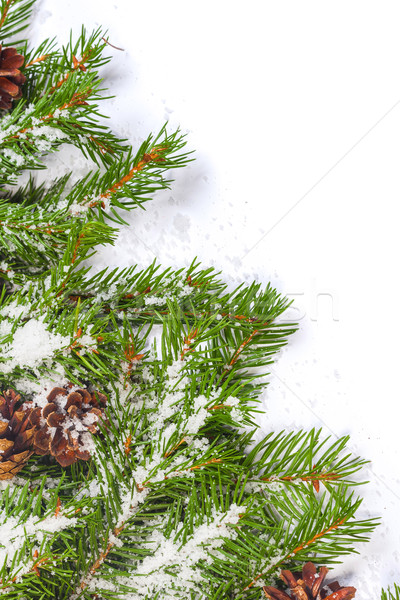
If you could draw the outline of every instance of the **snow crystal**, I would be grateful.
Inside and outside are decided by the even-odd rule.
[[[9,335],[12,331],[13,327],[13,324],[9,321],[5,320],[1,322],[0,323],[0,336],[5,336]]]
[[[230,539],[236,535],[236,530],[231,526],[238,523],[241,515],[246,511],[245,507],[232,504],[227,512],[213,511],[211,522],[202,524],[195,528],[191,537],[190,536],[182,546],[180,540],[175,543],[172,535],[168,539],[163,532],[163,527],[153,530],[149,540],[152,548],[155,544],[158,548],[150,555],[144,558],[131,577],[122,577],[118,579],[121,584],[136,588],[137,592],[125,594],[125,598],[131,600],[137,600],[161,593],[163,598],[176,597],[176,591],[178,586],[181,598],[191,598],[198,584],[203,585],[202,570],[194,568],[199,561],[210,563],[209,551],[216,551],[224,545],[226,539]],[[93,580],[89,583],[88,590],[93,591],[98,590],[97,582]],[[169,591],[175,590],[174,594],[170,596]]]
[[[193,438],[190,445],[195,450],[202,451],[204,452],[208,450],[210,443],[208,439],[204,437],[202,438]]]
[[[97,350],[97,338],[90,335],[90,331],[93,327],[89,327],[89,332],[82,335],[76,339],[77,344],[79,348],[79,354],[84,355],[87,350]]]
[[[6,147],[3,151],[3,156],[7,158],[12,162],[18,167],[23,165],[25,161],[25,159],[23,155],[18,153],[11,149],[7,148]]]
[[[81,451],[88,452],[92,455],[93,454],[96,447],[93,435],[92,436],[89,432],[85,432],[80,434],[80,442],[79,446]]]
[[[15,301],[14,301],[2,306],[1,311],[1,317],[7,317],[10,319],[14,319],[16,320],[20,318],[24,318],[28,316],[30,312],[30,306],[24,306],[20,305]]]
[[[236,397],[232,396],[228,396],[224,402],[224,403],[226,406],[235,407],[239,405],[240,403],[240,399]]]
[[[101,487],[99,481],[98,481],[95,479],[93,479],[89,485],[88,487],[89,495],[92,497],[96,497],[100,495],[101,493]]]
[[[30,368],[37,368],[42,361],[52,358],[54,354],[62,348],[68,347],[70,342],[70,338],[60,334],[49,331],[41,318],[37,319],[30,319],[22,326],[18,328],[14,334],[12,342],[3,346],[3,355],[7,360],[2,365],[2,369],[4,373],[10,373],[18,366]]]
[[[158,306],[162,306],[166,304],[166,300],[168,296],[163,297],[149,296],[145,296],[144,298],[144,302],[147,307],[147,305]]]
[[[116,547],[120,547],[123,545],[123,541],[111,532],[108,537],[108,543],[114,544],[112,545]]]
[[[262,492],[265,488],[267,484],[267,482],[257,481],[248,481],[245,485],[245,492],[249,494],[256,494]]]
[[[82,420],[82,423],[86,426],[88,426],[98,421],[98,415],[95,415],[97,414],[90,412],[92,413],[87,413]]]
[[[53,127],[46,125],[41,124],[40,126],[36,127],[32,127],[29,132],[33,136],[37,138],[40,137],[46,138],[50,142],[52,142],[68,138],[68,135],[59,128]]]
[[[230,413],[230,415],[233,421],[237,422],[241,421],[241,420],[243,416],[241,411],[236,408],[233,408]]]
[[[14,555],[24,546],[27,538],[34,539],[41,545],[47,535],[56,533],[64,529],[73,527],[77,522],[77,518],[69,517],[60,513],[57,515],[52,514],[41,521],[35,516],[28,516],[25,520],[20,523],[16,517],[10,516],[4,523],[0,525],[0,565],[12,566]]]
[[[18,391],[22,394],[26,394],[33,395],[32,399],[35,405],[43,408],[47,403],[47,397],[51,390],[56,387],[62,388],[69,383],[64,373],[59,373],[50,378],[41,378],[34,381],[27,378],[22,378],[18,380]],[[63,370],[58,366],[58,370]],[[70,391],[74,391],[74,386]]]
[[[86,204],[79,203],[75,201],[70,205],[69,210],[70,214],[74,216],[77,216],[88,211],[90,208],[89,204],[90,203]]]
[[[175,360],[171,365],[167,366],[166,370],[168,379],[169,379],[169,383],[175,387],[175,385],[182,377],[181,373],[184,367],[184,363],[180,360]],[[188,382],[190,381],[186,378],[182,378],[184,379],[179,383],[185,387]]]
[[[193,407],[195,414],[191,415],[187,420],[184,426],[184,429],[187,434],[196,434],[199,430],[204,424],[206,420],[210,415],[209,411],[204,407],[211,401],[203,395],[202,395],[195,398],[193,402]]]

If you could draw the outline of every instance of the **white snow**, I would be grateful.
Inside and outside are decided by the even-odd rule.
[[[213,510],[212,517],[209,521],[196,527],[192,535],[187,539],[185,544],[181,544],[181,541],[174,542],[172,538],[166,538],[160,529],[155,529],[149,540],[151,547],[156,547],[155,551],[141,562],[132,576],[117,578],[122,584],[137,588],[137,592],[125,594],[126,600],[139,600],[148,596],[151,591],[154,595],[161,592],[164,598],[174,597],[173,586],[179,586],[180,598],[192,598],[191,594],[196,588],[195,584],[202,584],[204,580],[199,569],[192,568],[200,561],[209,562],[208,552],[215,552],[223,545],[225,540],[235,537],[236,532],[232,526],[238,523],[241,514],[245,512],[247,508],[232,504],[226,513]],[[108,582],[104,580],[90,579],[88,583],[88,589],[95,591],[102,587],[112,590],[116,583]],[[174,576],[173,572],[179,572],[179,577]]]
[[[64,515],[61,512],[57,515],[48,515],[45,519],[41,520],[34,516],[29,516],[24,522],[20,524],[17,518],[13,516],[9,517],[6,521],[0,524],[0,564],[10,566],[12,562],[14,554],[22,549],[27,539],[36,540],[40,547],[48,533],[51,538],[51,535],[64,529],[73,527],[77,522],[77,518]]]
[[[17,367],[37,368],[44,360],[52,358],[55,352],[59,352],[62,348],[68,348],[70,341],[69,337],[49,331],[46,325],[41,318],[35,319],[31,318],[25,324],[17,328],[13,336],[12,341],[5,345],[2,353],[6,361],[2,365],[2,369],[4,373],[10,373]]]
[[[14,162],[17,167],[22,165],[25,161],[25,159],[23,155],[14,151],[14,150],[7,148],[3,150],[3,155],[7,158],[12,162]]]
[[[339,0],[333,5],[316,1],[275,3],[257,0],[249,5],[237,2],[205,0],[200,7],[178,0],[174,9],[160,0],[154,0],[151,12],[146,4],[122,0],[114,4],[74,0],[56,4],[42,0],[31,31],[33,42],[55,36],[67,43],[70,25],[78,35],[82,21],[89,30],[101,24],[108,29],[110,42],[125,49],[124,53],[108,49],[114,60],[104,74],[112,74],[112,93],[117,97],[102,104],[102,111],[110,115],[113,128],[136,146],[169,118],[171,132],[178,123],[188,135],[189,148],[196,149],[196,161],[174,175],[177,182],[140,211],[123,215],[132,227],[123,227],[116,246],[104,248],[96,259],[96,266],[146,266],[156,257],[163,266],[187,266],[196,255],[205,266],[214,265],[232,285],[255,279],[278,287],[296,301],[285,319],[300,320],[301,328],[270,373],[271,383],[265,396],[266,417],[259,416],[263,431],[319,427],[335,437],[351,433],[350,450],[372,461],[372,470],[362,473],[371,482],[357,491],[365,497],[365,510],[384,519],[370,543],[359,546],[360,556],[344,557],[344,566],[333,568],[334,576],[358,588],[360,598],[379,597],[380,586],[400,580],[400,498],[397,391],[399,320],[392,316],[400,290],[398,271],[398,133],[400,125],[398,27],[400,8],[396,2],[371,3]],[[80,155],[67,148],[49,161],[54,166],[60,160],[81,177],[86,167]],[[178,212],[188,221],[184,233],[173,224]],[[168,31],[168,45],[149,44],[148,33],[150,27],[155,40],[164,40]]]

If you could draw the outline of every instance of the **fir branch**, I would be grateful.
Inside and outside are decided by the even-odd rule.
[[[75,187],[67,197],[67,201],[72,215],[77,215],[88,212],[92,215],[96,214],[102,220],[102,210],[109,214],[110,218],[118,223],[124,223],[116,209],[128,210],[142,206],[149,196],[159,190],[169,188],[171,180],[163,178],[164,172],[170,169],[183,167],[188,163],[191,152],[180,153],[185,144],[184,136],[180,135],[179,131],[168,135],[164,126],[156,137],[151,136],[145,140],[134,157],[131,151],[120,157],[110,165],[106,173],[100,177],[96,173],[89,175]]]
[[[12,204],[22,204],[26,206],[36,207],[36,210],[54,212],[54,204],[60,202],[63,196],[66,187],[71,177],[71,172],[67,174],[51,181],[50,183],[43,183],[38,185],[33,176],[30,176],[27,183],[23,186],[9,188],[1,192],[1,198]]]
[[[61,88],[70,89],[71,78],[75,87],[86,80],[89,74],[92,82],[86,85],[93,95],[95,87],[94,82],[98,88],[101,82],[98,72],[100,68],[109,62],[110,57],[103,56],[103,51],[106,44],[103,31],[99,28],[89,35],[83,26],[81,34],[75,44],[71,37],[69,43],[59,51],[55,50],[53,41],[46,41],[34,54],[27,56],[30,67],[35,66],[34,70],[28,69],[28,79],[25,89],[25,97],[28,102],[38,102],[41,98],[46,97],[54,104],[53,96],[57,95]],[[80,148],[84,155],[93,159],[96,164],[100,162],[107,165],[121,152],[126,148],[120,140],[107,128],[99,125],[97,118],[101,116],[94,107],[90,113],[94,116],[87,121],[81,118],[75,120],[70,126],[69,135],[75,138],[74,143]],[[100,87],[95,97],[96,101],[102,99]]]
[[[280,483],[288,485],[296,485],[309,484],[318,493],[322,484],[328,489],[341,483],[354,486],[362,484],[351,477],[365,465],[367,461],[344,453],[350,437],[340,438],[331,443],[329,437],[321,440],[321,430],[313,430],[307,432],[269,434],[265,439],[249,451],[248,457],[249,463],[258,459],[261,473],[260,480],[272,484]]]
[[[15,261],[13,268],[27,272],[27,265],[43,270],[49,269],[51,265],[60,260],[63,248],[67,246],[68,236],[72,224],[65,220],[65,214],[61,211],[48,213],[33,209],[24,205],[11,205],[7,202],[0,200],[0,252],[7,253],[10,258]]]
[[[355,474],[366,462],[345,452],[348,439],[324,440],[320,431],[271,433],[254,445],[256,403],[267,382],[260,379],[297,326],[280,318],[290,303],[273,288],[255,283],[230,290],[213,269],[203,269],[195,260],[188,269],[161,269],[153,263],[146,269],[106,269],[94,275],[87,261],[101,244],[112,244],[117,232],[104,221],[123,222],[120,212],[142,206],[152,194],[171,185],[166,173],[192,160],[179,131],[167,133],[165,126],[133,152],[104,125],[98,102],[104,98],[99,69],[110,59],[102,54],[106,43],[100,30],[88,35],[84,29],[78,39],[59,50],[51,39],[26,55],[24,97],[1,119],[0,266],[0,387],[20,391],[25,409],[36,416],[40,426],[51,427],[45,411],[69,398],[93,391],[107,395],[106,415],[79,449],[81,459],[65,468],[53,459],[55,443],[49,442],[49,455],[33,456],[13,480],[0,482],[0,592],[12,600],[28,597],[32,600],[94,598],[134,600],[167,599],[258,600],[263,578],[275,579],[281,566],[293,566],[311,558],[332,564],[355,549],[355,543],[366,540],[376,521],[358,519]],[[73,144],[98,165],[69,190],[69,175],[37,187],[32,179],[23,187],[9,188],[24,169],[45,168],[44,156],[66,143]],[[3,31],[18,33],[33,3],[25,0],[0,0],[0,22]],[[89,427],[71,415],[64,430],[56,420],[59,439],[80,440],[79,427]],[[16,443],[14,431],[3,426],[6,446]]]
[[[110,57],[103,56],[103,51],[106,46],[104,39],[104,31],[99,28],[88,35],[86,30],[83,26],[78,39],[74,44],[71,33],[69,44],[63,47],[57,70],[54,74],[51,82],[50,93],[63,86],[74,73],[79,74],[84,74],[87,70],[97,71],[110,61]]]
[[[230,352],[231,343],[235,349],[238,335],[246,336],[248,330],[255,326],[242,319],[233,321],[235,325],[231,340],[227,335],[230,326],[230,318],[221,318],[220,312],[209,313],[195,310],[182,312],[181,302],[187,302],[185,293],[194,294],[193,303],[199,300],[214,305],[230,299],[235,303],[241,303],[248,293],[240,290],[222,299],[220,295],[206,292],[223,288],[216,280],[213,284],[211,274],[207,269],[208,286],[201,289],[185,286],[187,275],[181,270],[175,273],[168,271],[158,276],[154,269],[136,273],[131,270],[103,272],[92,278],[87,277],[88,268],[80,268],[82,261],[88,258],[96,245],[112,240],[113,231],[102,223],[87,222],[69,229],[67,243],[61,238],[54,259],[58,264],[37,277],[35,285],[31,284],[17,295],[18,302],[21,306],[30,306],[31,313],[41,315],[43,311],[57,319],[62,306],[62,326],[55,332],[73,339],[77,310],[86,314],[80,325],[84,331],[93,325],[102,323],[102,330],[96,335],[104,337],[102,332],[107,326],[108,332],[104,342],[95,342],[91,352],[83,357],[77,349],[67,355],[57,354],[55,359],[75,382],[74,369],[82,375],[86,372],[101,384],[108,380],[117,378],[118,366],[126,362],[127,345],[120,346],[119,328],[124,322],[127,328],[140,323],[140,307],[143,301],[143,294],[126,294],[126,289],[132,290],[139,283],[140,289],[150,281],[152,285],[168,287],[169,298],[164,299],[168,310],[168,319],[159,315],[164,328],[163,339],[163,349],[164,361],[170,356],[178,362],[183,356],[184,367],[195,373],[204,370],[205,379],[198,382],[202,388],[219,373],[213,385],[230,391],[232,397],[237,386],[242,397],[255,398],[260,390],[253,382],[259,376],[251,371],[239,373],[235,368],[230,371],[228,377],[224,377],[226,354]],[[268,325],[263,328],[259,325],[259,332],[257,346],[248,351],[248,360],[252,359],[251,366],[262,367],[270,363],[273,355],[285,342],[294,329],[271,323],[273,314],[279,314],[283,304],[267,291],[256,296],[269,318]],[[78,291],[82,286],[89,291],[97,286],[98,302],[90,292],[86,300]],[[192,352],[187,352],[186,341],[195,329],[197,334],[190,340]],[[141,344],[135,341],[136,354],[143,354],[138,348]],[[35,235],[48,235],[40,229]],[[22,258],[28,258],[20,248]],[[217,369],[211,378],[211,368]],[[215,399],[214,405],[220,404],[221,400]],[[152,321],[157,324],[157,314]],[[242,385],[246,379],[249,387]],[[185,294],[181,300],[183,285]],[[141,323],[152,323],[146,319]],[[113,347],[121,348],[117,353]],[[120,303],[122,297],[123,310]]]
[[[100,29],[96,30],[89,35],[83,26],[78,40],[74,43],[71,36],[68,45],[58,50],[54,40],[45,40],[38,48],[30,50],[26,57],[26,74],[28,79],[24,91],[24,97],[29,102],[35,102],[45,95],[51,95],[68,81],[71,76],[75,73],[79,81],[79,76],[89,70],[95,72],[105,64],[109,62],[110,58],[102,56],[105,44],[102,38],[104,34]]]
[[[28,21],[31,15],[35,0],[1,0],[0,7],[0,33],[1,39],[13,38],[26,29],[29,23]],[[20,40],[12,39],[12,43],[19,46],[24,40]]]
[[[392,588],[388,586],[387,590],[382,589],[381,598],[381,600],[400,600],[400,586],[395,583]]]
[[[0,157],[0,166],[3,170],[4,183],[14,183],[17,175],[24,168],[34,169],[43,168],[41,156],[50,150],[55,149],[63,142],[72,143],[88,156],[98,163],[108,164],[115,153],[119,153],[124,147],[116,137],[104,126],[97,122],[100,116],[96,102],[102,98],[99,78],[96,72],[89,69],[83,72],[77,68],[65,82],[51,93],[42,95],[27,107],[21,101],[9,116],[3,119],[0,137],[2,145],[2,153]],[[38,68],[43,66],[46,62],[38,62]],[[44,85],[50,84],[45,76]]]
[[[270,575],[284,565],[291,567],[293,561],[304,562],[310,560],[315,562],[328,564],[337,562],[335,558],[355,551],[351,544],[355,542],[368,541],[368,534],[373,530],[375,525],[374,520],[357,521],[352,518],[360,504],[360,500],[354,501],[352,496],[343,495],[344,489],[342,485],[339,492],[332,495],[326,503],[322,500],[317,501],[313,495],[308,496],[307,508],[308,512],[304,508],[297,524],[291,528],[286,526],[283,543],[284,555],[272,563],[268,562],[267,567],[261,570],[245,587],[244,591],[254,586],[260,579]],[[279,504],[288,515],[293,513],[294,506],[291,499],[283,497]],[[297,500],[303,502],[305,498],[297,496]]]

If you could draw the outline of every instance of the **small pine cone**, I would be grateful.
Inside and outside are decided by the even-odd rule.
[[[14,390],[8,390],[0,396],[0,480],[12,479],[23,467],[33,452],[31,448],[36,427],[32,425],[29,419],[31,411],[28,405],[23,405],[18,408],[16,406],[21,397]]]
[[[264,595],[270,600],[351,600],[355,595],[356,589],[353,587],[341,587],[338,582],[333,582],[328,584],[329,590],[324,585],[325,578],[329,570],[325,566],[321,567],[318,574],[314,564],[310,562],[303,565],[302,574],[294,574],[288,570],[281,571],[280,577],[285,583],[289,589],[289,594],[271,586],[263,586]]]
[[[25,59],[23,55],[17,53],[16,49],[11,47],[3,49],[0,44],[0,109],[10,109],[12,105],[13,100],[18,100],[22,95],[21,86],[26,81],[26,77],[21,73],[19,69],[23,64]]]
[[[62,467],[66,467],[80,460],[88,460],[90,456],[90,450],[92,442],[91,435],[97,432],[99,420],[104,419],[104,408],[107,399],[105,395],[95,392],[90,393],[84,389],[79,389],[73,392],[69,392],[64,388],[55,387],[46,398],[48,402],[43,409],[37,408],[33,410],[30,417],[31,423],[37,427],[34,439],[34,449],[37,454],[44,455],[52,455]]]

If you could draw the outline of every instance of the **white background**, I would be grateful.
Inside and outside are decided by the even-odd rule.
[[[228,1],[94,0],[39,0],[32,28],[32,40],[55,36],[66,43],[71,27],[77,36],[82,22],[89,29],[104,26],[112,43],[126,51],[109,50],[114,59],[102,72],[115,99],[103,104],[115,132],[128,138],[134,147],[169,120],[171,132],[178,124],[187,135],[189,148],[196,149],[196,161],[184,170],[178,170],[172,190],[158,195],[143,211],[128,215],[132,227],[122,230],[116,249],[104,251],[101,262],[114,265],[148,264],[155,256],[163,266],[187,266],[196,255],[205,266],[214,265],[230,283],[271,280],[277,288],[295,299],[291,317],[299,319],[301,327],[272,370],[262,423],[265,430],[317,426],[333,436],[351,435],[350,449],[373,462],[364,475],[371,483],[361,490],[366,499],[360,515],[380,516],[383,521],[370,544],[358,547],[361,555],[349,558],[334,573],[359,590],[357,598],[378,598],[380,587],[400,579],[399,328],[398,226],[400,137],[400,6],[397,1],[341,0]],[[60,166],[72,166],[77,176],[85,169],[76,157],[59,154]]]

